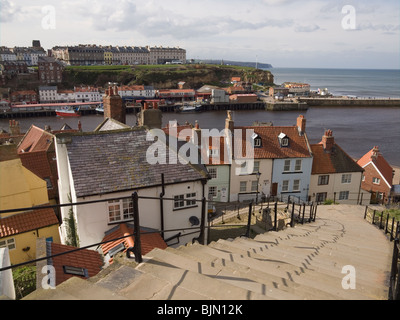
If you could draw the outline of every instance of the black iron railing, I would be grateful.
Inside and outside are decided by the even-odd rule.
[[[389,294],[389,300],[400,300],[400,273],[399,275],[400,255],[399,251],[400,249],[400,227],[399,222],[394,216],[392,217],[389,212],[384,211],[380,211],[366,206],[365,210],[364,219],[379,227],[379,229],[384,230],[385,235],[389,233],[389,240],[394,243],[393,255],[392,260],[392,266],[390,275]]]

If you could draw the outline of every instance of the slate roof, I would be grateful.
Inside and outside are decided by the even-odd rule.
[[[8,237],[13,236],[46,227],[60,224],[53,209],[40,209],[32,211],[17,214],[4,218],[0,219],[0,238]]]
[[[262,147],[258,148],[254,148],[254,159],[275,159],[298,158],[307,158],[311,157],[308,141],[306,135],[300,135],[297,126],[254,126],[250,127],[235,127],[235,134],[238,129],[242,129],[242,139],[239,139],[237,135],[234,138],[234,150],[242,145],[242,157],[252,157],[250,153],[246,155],[246,130],[253,130],[262,140]],[[289,147],[281,147],[278,137],[283,132],[289,139]],[[237,153],[233,153],[238,157]]]
[[[90,133],[66,135],[72,139],[66,145],[75,188],[77,197],[81,197],[134,190],[161,185],[161,174],[164,173],[165,184],[173,184],[204,179],[208,176],[204,166],[182,164],[178,159],[176,164],[169,164],[169,147],[164,148],[165,154],[161,153],[157,155],[158,159],[166,159],[166,164],[150,164],[146,157],[148,149],[156,143],[152,141],[146,141],[147,131],[141,127],[140,129]],[[166,145],[160,140],[161,145]]]
[[[330,153],[325,152],[324,148],[322,144],[317,144],[311,145],[311,149],[313,154],[313,161],[312,174],[332,174],[337,173],[358,172],[362,172],[364,171],[340,146],[335,143]]]

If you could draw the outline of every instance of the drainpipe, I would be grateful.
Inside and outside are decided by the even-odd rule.
[[[163,198],[165,195],[165,185],[164,174],[161,174],[162,186],[162,191],[160,195],[160,206],[161,224],[161,236],[165,241],[164,236],[164,211],[163,202]]]

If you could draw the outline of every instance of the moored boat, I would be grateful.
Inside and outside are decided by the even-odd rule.
[[[189,105],[185,105],[181,107],[178,110],[178,112],[201,112],[202,110],[202,109],[201,105],[192,105],[194,106]]]
[[[80,116],[79,109],[75,109],[71,107],[66,107],[64,108],[58,109],[55,111],[57,115],[57,116],[62,117],[78,117]]]

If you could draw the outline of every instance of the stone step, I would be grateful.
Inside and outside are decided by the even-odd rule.
[[[242,270],[240,269],[234,270],[226,268],[221,265],[217,266],[201,260],[195,260],[182,255],[182,252],[178,253],[178,250],[173,251],[159,250],[157,249],[152,251],[149,255],[165,262],[167,262],[179,268],[192,271],[239,287],[268,297],[271,299],[297,299],[297,296],[287,294],[286,292],[281,292],[277,289],[273,287],[272,283],[268,283],[268,281],[258,282],[249,274],[248,270]],[[197,251],[195,246],[189,249],[193,251],[195,256]]]
[[[296,266],[298,268],[292,269],[293,272],[302,273],[307,272],[317,272],[321,278],[327,278],[336,283],[341,285],[342,280],[345,276],[342,272],[344,266],[339,265],[334,261],[326,261],[326,259],[319,259],[318,256],[313,258],[312,260],[302,254],[296,254],[279,251],[276,252],[272,251],[264,251],[264,253],[255,253],[251,250],[246,250],[246,248],[238,246],[228,241],[220,240],[216,243],[211,243],[210,247],[222,250],[233,251],[244,256],[260,259],[266,258],[284,261]],[[361,267],[357,274],[357,279],[360,289],[370,292],[375,295],[379,294],[384,288],[379,288],[376,281],[382,279],[370,279],[369,277],[371,274],[374,278],[376,275]]]
[[[232,267],[235,271],[241,265],[242,267],[249,268],[252,273],[255,271],[265,273],[265,277],[270,278],[275,276],[280,278],[272,278],[275,286],[282,290],[289,290],[299,295],[299,299],[302,299],[302,290],[309,287],[316,290],[315,292],[326,292],[326,295],[322,294],[317,298],[318,300],[325,299],[334,296],[336,300],[345,299],[355,300],[356,299],[371,299],[371,297],[357,292],[344,291],[341,285],[341,279],[331,277],[324,275],[317,277],[318,273],[314,272],[305,268],[299,268],[284,261],[261,258],[252,258],[236,253],[232,253],[225,250],[224,251],[208,246],[200,246],[195,253],[195,257],[201,256],[202,260],[208,255],[213,257],[208,259],[215,265],[222,265],[225,267]],[[181,248],[184,252],[191,253],[190,249]],[[373,299],[377,299],[374,295]]]
[[[228,259],[220,256],[226,256],[225,254],[208,247],[199,246],[196,251],[192,249],[182,250],[176,250],[177,254],[182,255],[197,262],[200,261],[206,260],[209,265],[216,267],[216,266],[236,272],[240,271],[246,278],[251,279],[260,283],[266,284],[268,288],[275,288],[289,293],[296,296],[296,299],[322,299],[342,299],[341,295],[334,295],[326,291],[320,290],[320,284],[313,286],[309,286],[304,283],[300,284],[293,281],[290,277],[287,272],[283,271],[279,268],[272,270],[264,265],[262,267],[260,262],[249,258],[243,258],[233,254]],[[279,296],[273,295],[276,299]]]
[[[50,289],[46,290],[42,289],[37,290],[32,293],[24,298],[23,300],[126,300],[126,298],[114,292],[104,288],[98,285],[77,277],[73,277],[68,280],[62,283],[54,290]]]
[[[269,297],[253,292],[249,290],[237,287],[228,283],[213,279],[193,271],[180,269],[169,263],[167,263],[156,258],[151,258],[145,263],[140,264],[137,269],[145,273],[150,274],[154,277],[166,281],[174,287],[172,288],[178,287],[195,293],[204,295],[215,300],[225,300],[228,296],[230,300],[266,300],[270,299]]]
[[[265,244],[256,240],[252,242],[248,242],[250,248],[260,249],[264,250],[267,246],[269,250],[273,251],[276,250],[283,250],[286,252],[302,252],[302,248],[311,250],[307,254],[312,256],[317,255],[324,257],[328,260],[334,259],[339,263],[343,263],[343,265],[360,264],[368,266],[371,271],[381,271],[382,267],[376,267],[376,258],[387,259],[391,249],[390,247],[386,247],[385,253],[381,252],[375,255],[367,254],[366,252],[359,249],[356,243],[352,245],[346,244],[341,245],[336,237],[331,241],[327,241],[316,239],[309,241],[312,239],[303,239],[300,241],[295,238],[292,242],[285,242],[283,241],[278,244]],[[244,238],[238,238],[232,242],[244,243]],[[386,270],[387,265],[385,265],[383,269]]]

